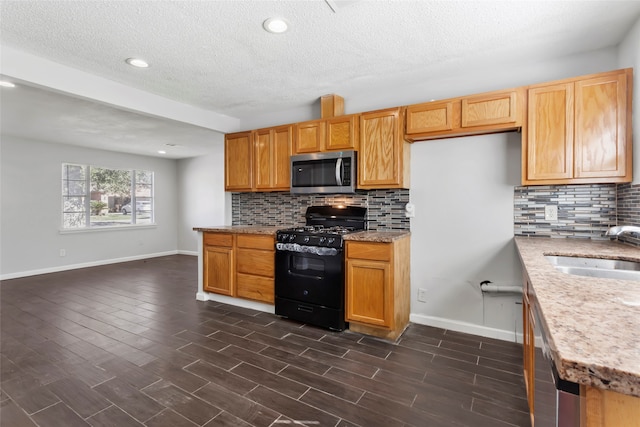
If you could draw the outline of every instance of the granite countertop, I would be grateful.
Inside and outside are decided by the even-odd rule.
[[[363,231],[349,234],[343,236],[345,241],[360,241],[373,242],[390,243],[394,241],[410,235],[410,231]]]
[[[196,231],[207,232],[230,233],[257,234],[275,235],[277,230],[288,227],[286,226],[208,226],[206,227],[194,227],[193,230]]]
[[[515,242],[542,316],[548,336],[550,349],[560,377],[568,381],[640,397],[640,282],[625,280],[595,278],[566,274],[556,270],[544,255],[563,255],[622,259],[640,262],[640,248],[612,241],[515,237]]]

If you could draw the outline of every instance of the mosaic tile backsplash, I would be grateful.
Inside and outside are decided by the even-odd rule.
[[[232,193],[232,225],[288,226],[305,224],[306,207],[313,205],[340,205],[359,206],[368,208],[367,213],[369,230],[377,231],[386,230],[410,230],[410,218],[405,218],[405,206],[409,201],[409,190],[405,189],[398,190],[382,190],[360,191],[354,194],[336,194],[324,195],[320,194],[300,195],[293,195],[287,192],[257,193]]]
[[[515,187],[514,194],[514,234],[518,236],[568,237],[575,238],[608,239],[604,234],[608,228],[616,225],[617,215],[617,190],[615,184],[595,184],[591,185],[535,186],[527,187]],[[556,205],[558,209],[558,221],[545,221],[544,214],[544,205]]]

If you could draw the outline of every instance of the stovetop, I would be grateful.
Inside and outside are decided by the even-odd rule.
[[[283,244],[295,244],[300,245],[333,248],[343,248],[343,240],[342,236],[346,234],[366,229],[366,208],[349,206],[343,207],[319,206],[308,206],[305,217],[307,222],[306,225],[280,230],[276,234],[276,241],[280,244],[279,247]]]

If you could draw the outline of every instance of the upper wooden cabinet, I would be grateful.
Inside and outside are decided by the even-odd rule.
[[[523,133],[522,182],[527,185],[630,182],[632,178],[631,127],[631,95],[628,91],[632,80],[632,69],[626,69],[538,85],[530,86],[528,92],[528,119]]]
[[[324,146],[325,132],[326,125],[324,120],[316,120],[312,121],[295,124],[294,153],[296,154],[320,152]]]
[[[516,130],[522,126],[524,106],[524,88],[492,92],[471,96],[417,104],[408,106],[406,112],[406,139],[412,142],[416,141],[457,136],[472,135]]]
[[[251,132],[241,132],[239,133],[229,134],[225,135],[225,191],[251,191],[253,183],[253,138]]]
[[[359,115],[347,115],[295,124],[294,154],[313,153],[327,151],[350,150],[357,149],[359,124],[358,119]]]
[[[324,147],[324,151],[353,150],[358,150],[359,128],[359,115],[347,115],[345,116],[337,116],[326,120],[326,142]]]
[[[403,112],[401,108],[388,109],[364,113],[360,115],[360,146],[358,154],[358,188],[363,189],[386,188],[409,188],[410,147],[403,139]]]
[[[254,189],[262,191],[287,190],[290,188],[290,158],[292,147],[292,126],[288,125],[254,131],[254,162],[253,166],[254,174]]]
[[[288,190],[290,186],[290,158],[292,146],[293,125],[288,125],[263,129],[252,131],[225,135],[225,190],[239,192]]]

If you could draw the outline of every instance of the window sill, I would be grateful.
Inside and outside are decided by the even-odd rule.
[[[136,225],[123,225],[109,226],[97,227],[85,228],[63,229],[59,229],[59,234],[89,233],[96,232],[120,231],[129,230],[152,229],[157,228],[157,223],[152,224]]]

